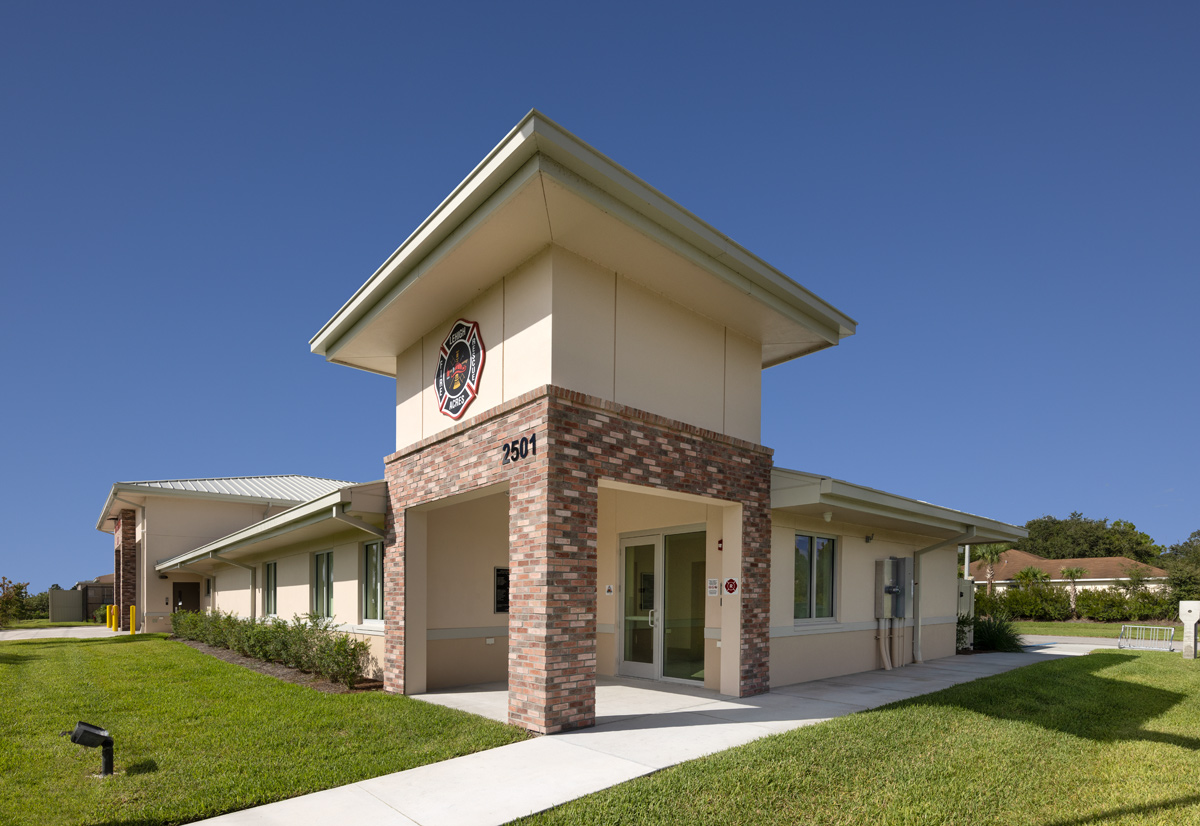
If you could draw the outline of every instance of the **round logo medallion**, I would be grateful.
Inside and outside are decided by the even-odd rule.
[[[485,351],[477,322],[458,319],[440,347],[435,384],[435,389],[440,411],[454,420],[460,418],[478,394],[479,381],[484,363]]]

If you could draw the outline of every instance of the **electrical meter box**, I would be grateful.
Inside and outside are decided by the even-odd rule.
[[[876,619],[906,618],[912,615],[913,599],[912,591],[913,569],[912,559],[908,557],[897,558],[893,557],[876,561]]]

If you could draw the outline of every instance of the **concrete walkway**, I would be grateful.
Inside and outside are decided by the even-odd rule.
[[[305,825],[332,822],[368,822],[380,826],[495,826],[676,764],[782,732],[1032,664],[1087,652],[1070,650],[951,657],[889,671],[872,671],[778,688],[760,697],[733,699],[699,688],[639,680],[601,678],[597,688],[597,726],[580,731],[551,735],[222,816],[203,822],[223,826]],[[507,693],[499,684],[425,695],[421,699],[503,720]]]
[[[40,628],[26,628],[4,629],[0,630],[0,642],[35,639],[74,638],[98,638],[124,635],[128,636],[128,631],[122,632],[115,632],[110,630],[105,626],[97,625],[83,626]]]

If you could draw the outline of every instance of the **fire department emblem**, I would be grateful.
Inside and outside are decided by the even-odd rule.
[[[453,419],[459,419],[476,397],[485,358],[485,351],[477,323],[460,319],[454,325],[440,347],[435,384],[435,389],[440,412]]]

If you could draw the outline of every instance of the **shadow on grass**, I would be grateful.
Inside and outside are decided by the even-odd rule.
[[[911,704],[963,708],[998,719],[1034,724],[1043,728],[1098,742],[1143,741],[1169,744],[1192,750],[1200,750],[1200,739],[1145,730],[1146,723],[1162,715],[1189,696],[1136,682],[1098,676],[1096,672],[1138,659],[1135,654],[1112,652],[1094,652],[1087,656],[1067,658],[1043,664],[1037,669],[1015,671],[997,680],[985,680],[960,686],[958,691],[942,692],[905,701]]]
[[[157,772],[159,768],[157,762],[153,759],[146,759],[128,766],[125,772],[128,775],[139,775]]]
[[[0,665],[20,665],[31,661],[44,659],[41,656],[34,654],[11,653],[7,652],[0,653]]]
[[[1144,804],[1120,807],[1104,812],[1061,820],[1048,821],[1042,826],[1088,826],[1092,824],[1100,824],[1130,815],[1148,815],[1158,813],[1164,813],[1172,809],[1194,805],[1200,803],[1200,795],[1190,795],[1152,804]]]

